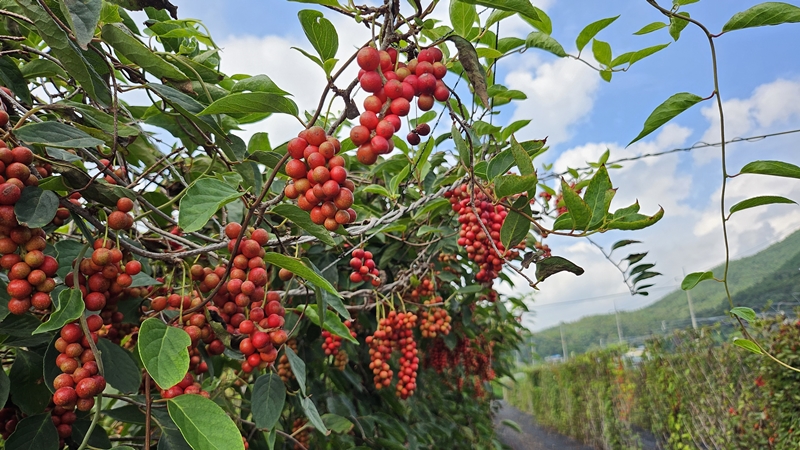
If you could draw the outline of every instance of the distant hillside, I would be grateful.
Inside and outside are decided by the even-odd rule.
[[[732,262],[729,271],[729,284],[735,306],[748,306],[758,311],[768,303],[789,302],[799,302],[793,295],[800,297],[800,230],[783,240],[754,255]],[[662,332],[662,320],[668,329],[679,327],[691,326],[685,291],[676,290],[655,303],[638,310],[619,313],[624,338]],[[581,353],[601,343],[619,342],[614,314],[585,317],[575,322],[563,325],[569,352]],[[724,315],[729,309],[722,284],[706,280],[691,291],[696,318],[700,318]],[[554,327],[534,334],[533,341],[537,353],[543,356],[561,353],[561,341],[559,327]],[[721,276],[722,265],[713,269],[715,276]]]

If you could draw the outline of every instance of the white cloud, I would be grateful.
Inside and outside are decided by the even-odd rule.
[[[548,143],[552,145],[566,141],[572,136],[575,126],[585,120],[593,108],[595,95],[599,86],[600,79],[595,71],[580,62],[564,58],[545,63],[537,56],[528,52],[523,55],[514,57],[502,67],[514,67],[505,78],[505,85],[510,89],[523,91],[529,97],[523,101],[518,101],[511,120],[532,119],[531,124],[518,133],[525,138],[542,138],[548,135]]]
[[[800,80],[777,79],[776,81],[758,86],[749,98],[724,100],[723,105],[726,140],[736,137],[742,137],[775,131],[780,126],[782,130],[789,126],[796,125],[800,119]],[[711,124],[700,140],[710,143],[720,141],[720,125],[718,108],[716,102],[700,110],[702,114]],[[719,152],[702,152],[695,154],[695,161],[702,164],[719,158]]]

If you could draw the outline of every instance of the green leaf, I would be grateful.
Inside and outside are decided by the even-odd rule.
[[[329,310],[325,310],[325,318],[322,327],[324,329],[335,335],[347,340],[357,345],[359,345],[357,340],[350,334],[350,330],[343,323],[336,312]],[[315,325],[320,326],[320,318],[317,305],[306,305],[306,308],[301,307],[296,310],[305,312],[304,313]]]
[[[754,6],[746,10],[736,14],[723,26],[722,31],[727,32],[747,28],[763,26],[779,25],[785,23],[796,23],[800,22],[800,8],[793,5],[781,2],[766,2]]]
[[[601,165],[591,179],[584,195],[584,200],[590,209],[591,213],[591,220],[589,224],[589,229],[593,229],[602,224],[605,218],[608,213],[611,201],[615,193],[605,165]]]
[[[310,423],[313,425],[316,430],[321,432],[326,435],[328,431],[319,414],[315,405],[310,397],[305,397],[301,399],[301,406],[305,414],[308,418]]]
[[[535,192],[537,180],[538,180],[536,174],[523,176],[512,174],[510,175],[504,175],[495,179],[495,193],[497,198],[501,198],[528,191],[532,191]]]
[[[26,186],[22,191],[19,201],[15,204],[14,209],[17,219],[21,225],[31,228],[40,228],[49,224],[55,217],[59,204],[58,196],[53,191],[47,191],[35,186]]]
[[[213,178],[203,178],[194,183],[180,200],[178,223],[184,232],[193,232],[201,229],[221,207],[241,197],[244,193],[238,191],[226,183]]]
[[[65,325],[79,318],[84,311],[85,307],[81,291],[77,289],[63,289],[58,296],[58,304],[56,309],[49,317],[47,322],[41,324],[32,334],[43,333],[60,329]]]
[[[271,212],[287,219],[319,240],[327,245],[334,246],[335,242],[328,231],[323,226],[315,224],[311,220],[308,212],[301,210],[298,206],[287,204],[282,204],[273,208]]]
[[[642,35],[650,33],[661,29],[669,26],[668,24],[661,22],[654,22],[645,26],[633,34],[636,35]]]
[[[301,260],[277,253],[271,252],[267,252],[263,258],[266,263],[275,265],[288,270],[297,276],[301,277],[318,287],[323,289],[337,297],[341,297],[337,290],[324,278],[307,266]]]
[[[48,61],[54,66],[59,67],[55,64],[47,60],[34,60],[25,64],[21,70],[17,65],[16,60],[8,56],[0,58],[0,82],[4,86],[9,88],[17,97],[21,99],[23,103],[28,104],[32,103],[30,92],[25,78],[30,78],[25,75],[25,68],[39,61]]]
[[[21,8],[24,15],[32,20],[37,31],[49,48],[49,54],[59,60],[64,66],[69,68],[70,75],[77,81],[90,97],[103,106],[111,105],[111,94],[108,85],[95,68],[91,61],[99,58],[92,52],[83,53],[79,47],[69,38],[67,34],[53,19],[36,0],[15,0]]]
[[[68,79],[68,76],[64,70],[53,61],[45,59],[37,59],[24,64],[20,70],[24,78],[29,79],[40,77],[50,77],[61,76]],[[19,95],[17,89],[12,88],[12,90],[17,95]],[[0,72],[3,68],[3,64],[0,62]],[[10,59],[5,59],[2,61],[10,61]],[[2,81],[7,85],[5,80]]]
[[[290,364],[291,369],[297,380],[301,391],[306,396],[306,369],[305,364],[290,347],[284,345],[284,351]]]
[[[454,122],[451,129],[451,135],[454,142],[460,158],[463,164],[467,167],[471,167],[472,161],[473,158],[471,154],[470,149],[461,134],[461,133]]]
[[[36,450],[55,449],[59,447],[59,437],[50,413],[49,412],[23,418],[17,425],[16,430],[11,435],[5,443],[5,449],[10,450]]]
[[[759,160],[761,161],[754,161],[745,165],[739,173],[759,174],[800,179],[800,167],[792,164],[781,161]]]
[[[383,185],[371,184],[361,189],[362,192],[377,194],[389,198],[394,198],[394,195],[387,189]]]
[[[387,185],[389,191],[394,195],[398,194],[398,189],[401,183],[408,177],[411,167],[410,163],[404,167],[399,173],[390,179]]]
[[[343,434],[349,433],[354,427],[353,423],[344,417],[334,414],[328,413],[322,415],[321,419],[325,426],[334,433]]]
[[[541,20],[534,6],[532,6],[530,0],[461,0],[467,3],[479,5],[500,10],[514,12],[533,20],[539,21]]]
[[[744,307],[735,307],[729,312],[733,315],[749,322],[753,322],[758,318],[755,312],[752,308]]]
[[[525,148],[517,142],[513,135],[511,138],[511,150],[518,168],[521,175],[535,175],[536,173],[531,158],[525,150]]]
[[[106,368],[105,373],[105,378],[110,385],[122,393],[133,394],[138,392],[140,387],[142,378],[140,370],[136,364],[130,352],[126,350],[106,339],[102,338],[97,341],[97,346],[102,355],[102,360]]]
[[[612,245],[612,251],[625,246],[638,243],[641,243],[641,241],[633,240],[620,240]]]
[[[43,358],[39,354],[29,351],[17,349],[14,362],[9,373],[9,378],[11,382],[11,400],[24,414],[33,415],[42,412],[51,400],[52,395],[43,380]]]
[[[696,285],[705,280],[713,279],[714,277],[712,272],[709,271],[705,272],[696,272],[686,275],[681,283],[681,289],[687,291],[693,289]]]
[[[730,214],[743,210],[759,206],[771,204],[797,204],[796,202],[787,198],[780,196],[759,196],[751,198],[739,202],[730,208]]]
[[[455,35],[450,35],[447,39],[454,43],[458,52],[458,58],[464,70],[476,96],[480,99],[483,106],[488,109],[489,107],[487,83],[485,71],[479,60],[477,52],[471,43],[462,37]],[[469,0],[468,3],[473,3]]]
[[[753,342],[747,339],[739,338],[734,338],[733,344],[750,351],[756,354],[762,354],[762,352],[757,345]]]
[[[615,21],[619,16],[618,16],[601,19],[588,25],[581,31],[576,39],[576,45],[579,52],[602,30]]]
[[[681,113],[704,99],[694,94],[684,92],[673,95],[657,107],[655,109],[646,120],[643,128],[639,135],[630,142],[628,146],[648,135]]]
[[[579,276],[583,274],[585,270],[564,258],[556,256],[550,256],[552,257],[545,258],[536,263],[536,275],[537,281],[542,281],[551,276],[560,272],[567,271]]]
[[[253,419],[257,428],[269,430],[274,428],[282,413],[285,401],[286,393],[286,389],[281,377],[274,373],[268,373],[257,378],[253,388],[252,399],[251,397]]]
[[[634,267],[629,271],[629,275],[632,276],[642,272],[646,272],[649,269],[655,267],[655,264],[641,264],[639,265]]]
[[[663,207],[658,212],[652,216],[648,216],[638,213],[638,202],[635,206],[635,211],[629,209],[632,207],[619,209],[608,220],[605,229],[634,230],[642,229],[657,223],[663,217],[664,213]]]
[[[518,120],[510,124],[502,130],[501,136],[501,140],[506,140],[514,133],[518,131],[528,125],[531,121],[529,118],[524,120]]]
[[[170,417],[178,428],[186,441],[195,450],[244,450],[244,445],[240,432],[235,424],[222,408],[213,401],[199,395],[186,394],[167,400],[167,407]]]
[[[116,131],[117,136],[126,137],[135,136],[140,134],[140,130],[134,126],[126,125],[121,117],[116,123],[114,117],[91,106],[71,101],[64,100],[57,103],[57,105],[65,105],[70,108],[78,111],[86,123],[88,123],[104,131],[110,136]],[[48,153],[52,150],[57,150],[48,148]]]
[[[278,87],[270,77],[262,74],[238,80],[234,86],[230,90],[231,93],[237,93],[247,91],[256,92],[260,92],[276,94],[283,96],[290,95],[287,91],[285,91]]]
[[[531,223],[529,219],[523,215],[513,210],[509,210],[507,216],[504,221],[500,231],[500,236],[501,242],[506,249],[510,249],[514,247],[525,239],[530,229]],[[523,196],[518,199],[514,204],[515,208],[529,215],[531,214],[531,210],[528,198]]]
[[[630,57],[627,62],[631,65],[669,46],[670,42],[665,44],[660,44],[642,49],[632,53]],[[612,66],[614,66],[613,61],[612,62]]]
[[[220,114],[238,114],[261,113],[282,113],[292,115],[298,115],[298,110],[297,105],[291,100],[281,95],[264,92],[248,92],[244,93],[232,93],[214,102],[199,113],[199,115]]]
[[[474,24],[479,21],[479,19],[475,5],[459,0],[451,0],[449,7],[449,16],[454,32],[458,35],[470,40],[477,35],[471,36]]]
[[[610,45],[606,42],[595,39],[593,39],[592,49],[594,58],[601,64],[606,66],[610,65],[612,56],[612,51]]]
[[[630,264],[634,264],[640,261],[645,258],[648,253],[644,252],[645,253],[638,253],[627,255],[629,256],[623,259],[630,261],[629,262]]]
[[[64,4],[67,8],[69,13],[66,17],[79,45],[83,50],[87,50],[88,44],[92,39],[99,20],[103,2],[100,0],[64,0]]]
[[[30,123],[19,128],[14,133],[17,138],[29,144],[36,144],[59,148],[92,147],[105,144],[102,140],[94,138],[85,132],[56,121],[46,121],[48,122]]]
[[[137,347],[142,363],[147,371],[161,388],[167,389],[182,381],[189,367],[189,353],[187,347],[191,345],[191,340],[188,334],[180,328],[169,326],[156,317],[144,321],[140,328]]]
[[[541,32],[531,32],[526,39],[526,48],[538,48],[547,51],[556,55],[556,56],[563,57],[567,56],[567,55],[560,43],[549,35]]]
[[[495,155],[489,162],[487,170],[487,177],[490,181],[493,180],[499,176],[508,172],[515,163],[514,154],[510,148]]]
[[[326,61],[336,56],[339,44],[338,35],[335,28],[331,22],[325,18],[321,12],[314,10],[302,10],[298,12],[298,16],[305,34],[319,55],[322,62]]]
[[[593,214],[593,210],[567,182],[562,178],[561,183],[561,190],[565,204],[573,221],[573,230],[586,230],[590,223]]]
[[[686,20],[672,16],[670,19],[669,32],[672,37],[676,42],[678,40],[682,31],[690,22]],[[684,12],[680,12],[676,14],[681,16],[690,17],[689,13]]]

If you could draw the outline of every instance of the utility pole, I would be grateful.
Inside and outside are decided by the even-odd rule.
[[[697,324],[692,301],[690,290],[686,290],[685,292],[686,292],[691,319],[692,325],[694,330],[697,330]],[[685,269],[682,268],[683,274],[685,279]]]
[[[560,329],[562,348],[563,355],[563,359],[566,363],[568,356],[566,343],[563,326],[564,324],[563,320],[560,324]]]
[[[616,307],[616,302],[614,299],[614,307],[616,322],[619,340],[620,344],[621,343],[623,342],[623,337],[620,320],[619,315],[619,313]]]

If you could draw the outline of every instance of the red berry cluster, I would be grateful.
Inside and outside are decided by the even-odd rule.
[[[78,265],[78,277],[79,287],[82,292],[87,311],[101,311],[109,304],[116,305],[125,295],[125,290],[131,286],[133,282],[132,276],[138,274],[142,269],[141,263],[135,260],[124,262],[124,253],[116,247],[113,241],[109,239],[98,239],[94,242],[92,255],[80,261]],[[66,286],[74,287],[74,275],[71,271],[65,278]]]
[[[459,214],[458,220],[462,225],[459,234],[458,245],[466,248],[468,258],[478,264],[480,268],[475,277],[478,282],[488,283],[497,277],[505,261],[519,256],[519,251],[510,249],[506,250],[500,240],[500,231],[508,213],[503,205],[494,205],[489,197],[482,191],[475,191],[474,211],[470,204],[471,198],[466,185],[462,185],[444,194],[449,200],[453,210]],[[487,236],[485,229],[491,234]]]
[[[481,397],[484,393],[483,382],[495,379],[495,373],[492,367],[492,359],[494,343],[481,337],[472,340],[465,338],[460,339],[453,350],[449,350],[442,339],[435,340],[431,348],[427,351],[424,363],[425,367],[431,367],[438,373],[447,373],[456,379],[458,390],[462,389],[465,381],[472,381],[475,395]]]
[[[386,317],[379,320],[378,327],[372,336],[367,337],[366,342],[370,347],[369,352],[371,359],[370,368],[373,372],[373,379],[376,389],[387,387],[391,384],[393,372],[389,364],[393,350],[398,350],[400,354],[399,362],[400,366],[396,388],[396,395],[404,399],[412,395],[416,388],[416,380],[419,361],[417,354],[416,342],[413,337],[413,329],[416,325],[417,319],[416,314],[391,311]]]
[[[180,395],[187,394],[197,394],[209,398],[210,396],[207,391],[202,390],[202,385],[198,382],[195,379],[190,372],[187,372],[182,381],[168,389],[160,389],[161,396],[165,399],[173,398]]]
[[[119,178],[124,179],[127,170],[123,167],[113,168],[113,164],[107,159],[100,159],[100,164],[97,168],[102,170],[109,169]],[[105,175],[104,180],[110,184],[115,185],[117,184],[116,180],[110,175]]]
[[[61,329],[59,338],[55,341],[54,345],[59,354],[56,359],[56,366],[63,372],[54,378],[53,385],[55,390],[52,400],[56,407],[52,412],[59,434],[62,439],[71,435],[73,418],[69,415],[65,421],[64,414],[73,412],[76,407],[79,411],[90,411],[95,403],[94,397],[105,389],[106,381],[99,373],[98,366],[88,340],[77,323],[71,323],[66,325]],[[96,344],[98,338],[97,332],[103,325],[103,320],[97,315],[91,315],[86,318],[91,337]]]
[[[323,339],[322,348],[326,356],[335,355],[339,352],[342,344],[343,338],[339,336],[331,334],[328,330],[324,330],[320,333]],[[350,320],[346,320],[344,323],[346,327],[350,330],[352,325]],[[351,336],[355,338],[356,334],[354,331],[350,331]]]
[[[300,208],[310,212],[311,221],[319,225],[324,225],[329,231],[335,231],[340,225],[354,222],[357,217],[356,212],[351,207],[354,200],[353,193],[355,186],[352,181],[347,179],[347,172],[344,158],[338,154],[341,149],[341,144],[336,138],[326,135],[325,130],[317,125],[300,132],[297,137],[289,141],[287,150],[292,159],[288,161],[285,168],[286,174],[294,180],[284,188],[284,194],[291,199],[297,199],[297,203]]]
[[[134,205],[133,201],[129,198],[125,197],[121,197],[116,204],[116,209],[109,214],[107,221],[109,228],[116,230],[128,230],[133,226],[134,220],[133,216],[129,214],[132,210]]]
[[[26,147],[7,148],[4,142],[0,140],[0,255],[0,267],[7,272],[9,280],[7,291],[11,298],[8,304],[9,312],[18,315],[25,314],[31,306],[40,311],[47,311],[51,305],[50,293],[56,286],[54,279],[59,265],[54,258],[43,253],[46,247],[45,233],[41,228],[31,229],[18,223],[14,209],[21,196],[22,190],[27,186],[39,184],[36,176],[31,173],[29,166],[33,161],[33,153]]]
[[[355,283],[359,283],[363,281],[370,281],[373,286],[377,287],[381,285],[380,272],[376,266],[371,252],[360,249],[355,249],[352,254],[353,256],[350,261],[350,266],[353,270],[349,277],[351,282]]]
[[[5,440],[9,439],[10,434],[14,432],[19,421],[18,414],[19,412],[17,408],[13,407],[5,407],[0,410],[0,437]]]
[[[440,335],[448,335],[451,329],[451,322],[452,318],[444,308],[436,307],[431,307],[421,313],[420,329],[422,337],[427,338],[434,338]],[[423,304],[428,305],[434,303],[440,303],[443,301],[442,297],[438,296],[431,300],[425,300]]]
[[[443,53],[437,47],[421,50],[417,59],[413,59],[404,64],[397,61],[398,52],[393,48],[383,51],[368,46],[360,49],[357,55],[357,62],[361,69],[358,76],[361,88],[372,94],[364,100],[365,112],[360,115],[359,124],[351,129],[350,137],[354,144],[358,146],[357,158],[362,164],[370,165],[375,163],[379,155],[390,153],[394,146],[392,139],[393,134],[400,130],[400,118],[409,115],[411,108],[411,103],[416,95],[418,108],[423,111],[431,110],[435,101],[446,101],[451,93],[442,80],[448,70],[442,62]],[[408,135],[408,141],[413,145],[419,144],[419,135],[427,135],[430,131],[430,127],[425,125],[418,127]]]

